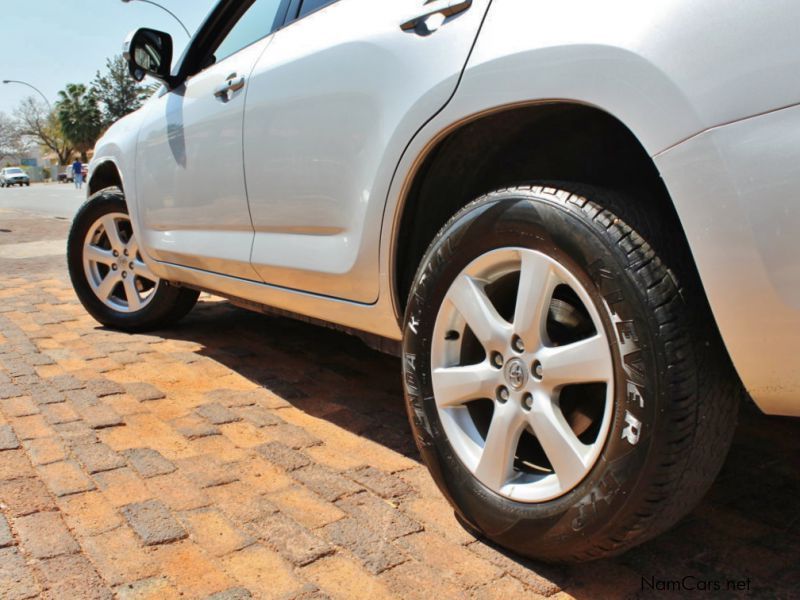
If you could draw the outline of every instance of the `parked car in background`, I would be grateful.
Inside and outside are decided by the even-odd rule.
[[[131,332],[164,327],[188,313],[204,289],[251,309],[288,314],[338,327],[401,357],[407,406],[415,441],[437,484],[469,530],[522,554],[550,561],[579,561],[615,555],[664,531],[694,507],[719,472],[730,445],[744,389],[767,414],[800,416],[800,40],[800,3],[668,0],[662,2],[565,0],[558,2],[467,0],[221,0],[173,69],[170,35],[144,28],[130,36],[124,50],[135,80],[149,74],[166,84],[162,94],[111,127],[97,144],[90,171],[87,201],[74,220],[67,250],[71,280],[85,308],[101,323]]]
[[[30,177],[25,171],[18,167],[9,167],[0,170],[0,187],[10,187],[14,185],[25,186],[30,186]]]

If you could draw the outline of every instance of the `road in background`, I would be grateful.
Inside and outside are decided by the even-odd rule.
[[[0,209],[15,209],[43,216],[72,219],[74,215],[85,199],[86,189],[77,190],[73,184],[33,184],[29,187],[0,188]],[[0,211],[0,225],[3,221],[3,215]]]

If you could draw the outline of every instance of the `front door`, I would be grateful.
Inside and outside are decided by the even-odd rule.
[[[303,0],[294,20],[280,30],[257,64],[250,78],[244,129],[245,169],[249,202],[255,233],[251,264],[266,283],[366,303],[375,301],[379,292],[378,258],[381,220],[392,176],[407,144],[422,125],[447,103],[454,92],[490,0]]]
[[[242,122],[249,79],[254,65],[271,41],[282,4],[281,0],[256,0],[246,4],[226,26],[228,32],[203,51],[211,65],[188,78],[182,85],[151,102],[139,138],[136,169],[136,188],[146,245],[155,260],[250,279],[259,279],[249,264],[253,230],[248,209],[242,161]]]

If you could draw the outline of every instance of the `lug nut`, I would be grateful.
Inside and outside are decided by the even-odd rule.
[[[112,266],[111,267],[113,271],[117,271],[118,270],[118,266],[116,264],[112,264]]]
[[[124,280],[127,276],[127,272],[123,271],[122,273],[122,277]]]
[[[134,263],[132,262],[130,264],[129,262],[129,267],[132,271],[134,268]]]
[[[113,252],[112,252],[114,257],[119,257],[119,252],[117,250],[113,250]]]
[[[497,397],[498,401],[502,403],[506,402],[509,398],[509,390],[504,386],[500,386],[497,391]]]
[[[515,335],[512,340],[512,346],[515,351],[522,354],[525,350],[524,344],[521,338]]]
[[[495,351],[492,355],[491,360],[492,363],[495,367],[500,368],[503,366],[504,362],[503,356],[499,353]]]
[[[129,254],[127,249],[124,250],[124,255],[127,257]]]
[[[530,393],[526,393],[523,398],[523,407],[527,410],[531,410],[533,405],[533,397]]]

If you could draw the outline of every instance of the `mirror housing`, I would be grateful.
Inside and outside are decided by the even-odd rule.
[[[169,88],[173,88],[173,79],[171,72],[173,49],[173,42],[171,37],[168,33],[146,28],[141,28],[128,35],[123,47],[123,57],[128,63],[130,73],[135,81],[140,82],[148,75],[166,84]]]

